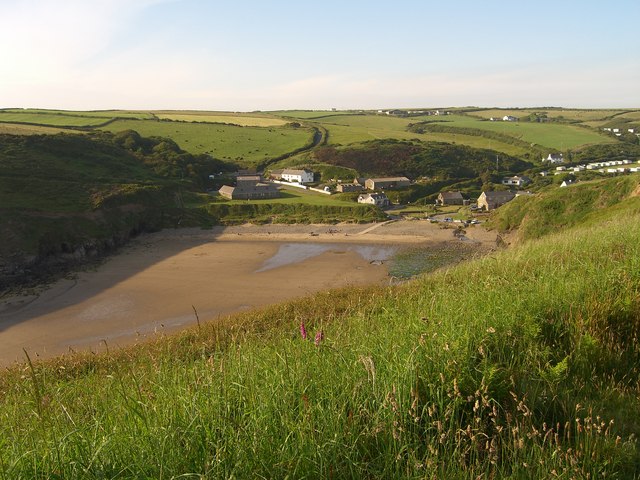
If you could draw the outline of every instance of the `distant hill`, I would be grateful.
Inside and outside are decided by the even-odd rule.
[[[441,142],[497,151],[502,155],[534,161],[547,151],[576,152],[592,145],[611,145],[639,144],[636,133],[640,132],[640,110],[627,109],[609,110],[570,109],[543,107],[539,108],[504,109],[470,108],[440,109],[443,114],[435,116],[435,109],[398,110],[380,114],[372,111],[287,111],[241,113],[233,112],[185,111],[74,111],[31,109],[0,109],[0,133],[30,134],[57,131],[77,132],[134,130],[146,137],[159,136],[171,139],[184,150],[194,154],[205,153],[246,166],[265,166],[298,152],[311,150],[320,143],[337,147],[358,144],[374,139],[411,140],[426,142]],[[518,119],[512,122],[502,121],[503,116],[511,116]],[[619,137],[612,131],[616,127],[622,132]]]

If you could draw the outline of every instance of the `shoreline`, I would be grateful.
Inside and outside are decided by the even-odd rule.
[[[147,235],[154,235],[161,234],[171,236],[180,236],[184,235],[207,238],[214,236],[218,242],[231,240],[238,241],[248,240],[285,241],[307,241],[311,242],[328,241],[334,242],[397,243],[439,243],[457,240],[454,234],[455,228],[443,228],[438,224],[432,224],[426,220],[391,220],[385,222],[361,224],[344,223],[340,224],[247,224],[231,226],[215,226],[210,229],[191,228],[172,230],[165,230]],[[479,226],[466,227],[466,236],[469,240],[486,245],[495,245],[496,234],[488,231]]]
[[[101,351],[107,348],[125,346],[152,338],[155,333],[166,334],[195,324],[194,307],[202,321],[211,321],[220,316],[282,302],[317,292],[350,285],[388,284],[390,280],[386,261],[390,256],[411,245],[443,245],[459,241],[451,232],[424,221],[399,221],[374,224],[304,225],[242,225],[230,227],[215,227],[210,230],[192,229],[168,230],[139,236],[119,252],[92,270],[79,272],[75,279],[60,279],[33,296],[0,299],[0,342],[4,345],[0,357],[0,367],[25,360],[23,348],[34,358],[48,358],[79,350]],[[495,243],[493,235],[476,227],[468,240],[477,242],[481,249]]]

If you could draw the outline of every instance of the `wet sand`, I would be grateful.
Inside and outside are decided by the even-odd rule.
[[[3,299],[0,303],[0,366],[25,360],[24,348],[32,358],[47,358],[76,350],[99,351],[137,342],[159,333],[167,333],[195,324],[194,306],[202,321],[213,320],[218,316],[275,303],[340,286],[385,283],[389,282],[385,262],[404,245],[429,242],[454,241],[450,232],[421,221],[370,225],[242,226],[209,230],[175,230],[142,236],[93,271],[80,272],[75,279],[60,280],[37,296]],[[489,243],[496,237],[477,228],[475,241]]]

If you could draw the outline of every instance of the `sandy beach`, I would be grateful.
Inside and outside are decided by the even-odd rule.
[[[62,279],[37,295],[1,299],[0,304],[0,367],[25,359],[23,348],[34,358],[46,358],[78,350],[98,351],[142,341],[154,335],[167,333],[195,324],[194,306],[202,321],[213,320],[222,315],[275,303],[340,286],[389,283],[385,262],[406,245],[460,241],[448,230],[425,221],[400,221],[370,225],[246,225],[231,227],[219,227],[209,230],[190,229],[166,231],[141,236],[94,270],[81,272],[72,279]],[[495,243],[495,235],[478,227],[467,229],[466,241],[487,247]]]

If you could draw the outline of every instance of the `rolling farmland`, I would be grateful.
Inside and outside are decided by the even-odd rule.
[[[132,111],[107,110],[87,112],[38,109],[0,109],[0,133],[28,135],[32,134],[100,130],[116,133],[125,130],[134,130],[143,136],[158,136],[170,138],[186,151],[197,154],[204,153],[245,166],[257,165],[313,146],[315,128],[327,131],[326,144],[337,146],[345,146],[373,140],[414,140],[426,142],[444,142],[491,150],[515,157],[524,157],[545,150],[579,150],[585,146],[615,142],[616,138],[601,131],[603,126],[621,125],[633,127],[640,123],[640,110],[588,110],[552,108],[508,109],[475,109],[449,109],[450,115],[433,116],[423,115],[402,117],[361,111],[299,110],[265,112],[182,111],[178,110]],[[509,115],[524,118],[533,113],[544,114],[551,120],[547,123],[488,121],[490,117]],[[411,124],[419,124],[419,128],[411,128]]]
[[[245,164],[254,164],[269,158],[277,157],[305,146],[311,143],[313,135],[313,130],[305,128],[286,128],[244,127],[215,123],[202,123],[159,121],[131,120],[117,120],[101,129],[115,133],[124,130],[134,130],[144,136],[164,136],[172,139],[182,148],[192,153],[208,153],[217,158],[235,161]]]

